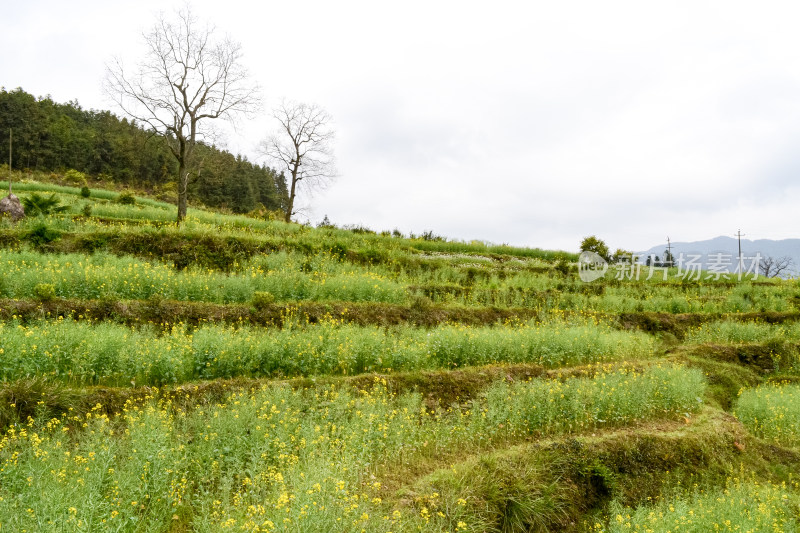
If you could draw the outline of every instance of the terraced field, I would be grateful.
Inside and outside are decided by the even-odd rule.
[[[78,189],[41,183],[19,183],[15,193],[55,192],[69,211],[0,226],[0,531],[393,531],[794,531],[800,529],[800,287],[795,280],[603,280],[582,284],[569,253],[372,233],[364,229],[313,228],[193,209],[180,229],[170,224],[174,207],[141,197],[134,206],[117,204],[113,191],[94,190],[87,200]]]

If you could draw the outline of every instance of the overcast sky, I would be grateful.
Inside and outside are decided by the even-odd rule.
[[[320,104],[335,117],[339,181],[311,200],[310,220],[316,224],[326,213],[332,222],[419,233],[426,230],[459,239],[576,250],[582,237],[595,233],[613,248],[643,250],[666,240],[689,241],[734,234],[739,228],[750,238],[799,238],[797,217],[800,200],[800,41],[798,4],[791,2],[413,2],[247,2],[191,1],[194,13],[241,43],[251,78],[261,86],[266,109],[227,134],[227,148],[258,161],[257,145],[273,127],[268,111],[281,97]],[[172,14],[182,1],[29,1],[4,4],[0,21],[0,85],[65,102],[76,99],[84,108],[116,110],[100,90],[106,63],[116,55],[132,63],[142,56],[141,34],[151,27],[160,9]]]

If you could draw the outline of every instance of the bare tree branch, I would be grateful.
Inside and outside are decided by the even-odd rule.
[[[283,101],[271,112],[279,125],[277,131],[268,137],[261,145],[262,154],[279,168],[287,170],[290,178],[288,204],[285,216],[286,222],[290,222],[293,215],[297,214],[296,198],[299,188],[309,192],[328,186],[337,175],[333,150],[333,143],[336,133],[331,129],[332,118],[324,109],[315,104],[309,104]]]
[[[186,216],[188,188],[191,174],[199,175],[200,169],[192,156],[195,145],[209,133],[208,121],[254,111],[259,107],[258,87],[248,83],[246,70],[241,64],[241,46],[229,38],[215,39],[213,26],[200,27],[188,6],[176,13],[175,20],[167,20],[162,14],[149,32],[143,35],[147,50],[146,54],[133,71],[128,71],[117,57],[107,66],[104,90],[125,114],[163,136],[178,164],[178,209],[177,222],[181,222]]]
[[[769,256],[760,259],[758,267],[760,274],[768,278],[779,277],[783,274],[789,274],[794,263],[792,258],[789,256],[784,256],[776,258]]]

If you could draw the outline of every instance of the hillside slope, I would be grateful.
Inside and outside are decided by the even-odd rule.
[[[317,228],[196,209],[176,228],[173,206],[138,196],[132,205],[118,203],[119,192],[93,189],[87,199],[75,188],[21,181],[14,186],[18,196],[53,193],[68,210],[15,223],[0,219],[0,427],[0,529],[12,531],[603,531],[688,529],[797,530],[800,505],[800,313],[800,286],[792,280],[614,279],[580,282],[573,253],[377,234],[365,229]]]

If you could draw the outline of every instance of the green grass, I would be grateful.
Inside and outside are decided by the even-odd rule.
[[[746,365],[772,372],[794,373],[800,369],[800,323],[794,322],[779,324],[725,320],[705,324],[688,330],[684,341],[688,344],[701,344],[696,349],[713,358],[736,361],[741,365]]]
[[[57,297],[88,299],[148,299],[155,295],[172,300],[199,301],[219,303],[248,303],[256,291],[269,292],[280,301],[313,300],[365,301],[401,303],[407,300],[407,291],[401,284],[364,270],[341,269],[331,276],[321,273],[297,271],[266,270],[260,265],[256,264],[236,274],[207,271],[194,267],[180,272],[168,265],[102,253],[92,255],[70,254],[52,255],[29,251],[0,250],[0,264],[5,274],[0,285],[0,296],[12,298],[33,298],[35,286],[43,283],[54,285]]]
[[[799,385],[764,385],[765,380],[792,380],[800,366],[797,280],[677,280],[615,280],[582,283],[568,264],[577,254],[478,242],[382,235],[363,229],[318,228],[191,208],[184,224],[174,225],[175,206],[140,196],[132,206],[116,203],[118,192],[92,188],[90,199],[81,198],[77,187],[15,181],[17,194],[55,193],[70,210],[65,214],[0,222],[0,298],[7,298],[0,327],[0,419],[0,531],[441,531],[652,530],[734,528],[796,530],[797,488],[790,486],[800,460]],[[756,475],[725,481],[742,464]],[[746,496],[757,502],[748,514],[743,503]]]
[[[710,323],[687,331],[685,342],[690,343],[762,343],[773,341],[800,341],[800,323],[772,324],[753,322],[744,322],[727,320]]]
[[[75,196],[81,201],[86,201],[81,196],[81,187],[59,185],[51,183],[47,183],[28,180],[14,181],[13,186],[13,192],[19,196],[23,193],[32,192],[54,192],[64,196],[63,198]],[[90,200],[115,200],[120,193],[116,191],[112,191],[94,186],[90,186]],[[173,205],[148,198],[141,197],[137,197],[137,203],[145,205],[167,209],[176,209]],[[0,181],[0,188],[8,189],[8,181]]]
[[[800,447],[800,385],[791,385],[769,384],[755,388],[742,390],[734,411],[737,418],[756,436],[788,446]]]
[[[665,533],[679,531],[711,532],[716,531],[788,532],[800,530],[800,494],[797,487],[781,485],[749,479],[732,478],[724,489],[700,490],[686,496],[682,495],[652,504],[633,508],[616,505],[611,506],[609,519],[604,523],[595,523],[591,531],[612,533],[639,532]]]
[[[94,324],[71,320],[41,321],[30,324],[0,323],[0,378],[8,381],[43,376],[72,384],[136,385],[156,385],[217,378],[244,377],[355,375],[360,373],[440,369],[501,363],[532,363],[547,368],[653,357],[654,341],[644,333],[619,331],[602,324],[571,325],[557,322],[542,324],[531,323],[505,327],[444,326],[430,330],[405,326],[388,329],[372,326],[358,326],[331,319],[313,325],[288,317],[282,330],[265,330],[248,326],[230,327],[208,324],[190,330],[178,324],[161,334],[155,327],[135,329],[108,322]]]
[[[323,237],[327,240],[341,240],[366,244],[377,244],[382,247],[389,243],[425,252],[505,255],[523,258],[533,258],[549,261],[560,259],[575,260],[578,255],[565,252],[499,245],[477,241],[465,242],[446,240],[425,240],[421,238],[389,238],[377,234],[356,232],[344,229],[328,228],[310,231],[316,236]],[[209,228],[247,232],[288,235],[297,236],[309,232],[310,228],[293,224],[254,218],[241,215],[221,214],[203,209],[189,208],[186,225],[196,228]],[[137,206],[124,206],[92,201],[93,215],[130,220],[152,220],[170,222],[175,219],[174,206],[147,198],[137,197]],[[73,212],[78,213],[86,201],[80,198],[80,188],[30,181],[14,183],[14,189],[19,192],[56,192],[62,195],[74,196]],[[120,193],[93,188],[90,200],[112,201]],[[7,182],[0,181],[0,187],[7,186]]]
[[[580,378],[559,382],[538,380],[493,389],[468,407],[441,412],[429,412],[419,394],[390,395],[381,387],[358,393],[328,388],[295,391],[280,386],[249,393],[233,393],[221,404],[206,405],[190,411],[152,401],[128,405],[117,421],[100,414],[100,408],[85,416],[41,419],[10,428],[0,442],[0,527],[12,531],[164,531],[174,527],[205,531],[243,530],[360,531],[409,530],[419,524],[419,512],[388,506],[382,501],[381,482],[374,475],[379,469],[467,447],[478,448],[535,433],[552,434],[633,423],[640,419],[674,417],[698,408],[695,397],[703,395],[704,380],[694,371],[672,367],[643,372],[621,371],[592,379]],[[597,405],[596,417],[587,420],[583,404]],[[545,401],[539,404],[529,403],[533,396]],[[619,408],[628,401],[644,402]]]
[[[615,425],[650,419],[660,414],[687,415],[696,411],[702,406],[706,383],[701,371],[672,366],[656,366],[642,373],[619,371],[599,375],[590,379],[577,379],[560,382],[548,382],[544,381],[519,384],[498,384],[490,389],[487,395],[488,404],[485,411],[485,419],[488,427],[525,428],[529,431],[558,432],[575,432],[606,425]]]
[[[386,255],[386,263],[366,264],[343,261],[328,248],[308,255],[296,251],[262,254],[239,253],[236,242],[206,242],[200,237],[189,239],[183,246],[169,249],[166,259],[189,267],[180,271],[151,255],[159,241],[174,242],[170,230],[148,230],[135,233],[128,229],[126,237],[112,233],[87,235],[86,239],[73,241],[70,247],[91,250],[116,242],[124,250],[139,249],[149,260],[98,252],[88,256],[84,253],[49,254],[25,249],[0,249],[0,262],[8,274],[0,284],[0,296],[30,299],[34,285],[41,283],[54,284],[58,296],[66,298],[86,298],[146,299],[157,293],[168,299],[225,303],[248,303],[255,291],[271,292],[279,301],[311,300],[369,301],[407,303],[410,297],[424,297],[437,304],[575,310],[592,309],[607,313],[630,312],[627,306],[617,306],[617,297],[611,291],[626,291],[647,304],[647,309],[665,312],[685,312],[685,308],[672,303],[697,299],[697,307],[688,309],[703,313],[730,313],[759,310],[767,304],[769,310],[790,311],[796,309],[789,303],[793,288],[788,284],[736,288],[706,287],[702,291],[713,296],[702,297],[688,293],[665,301],[657,295],[668,288],[610,287],[598,295],[591,294],[591,286],[575,281],[568,282],[527,270],[509,271],[505,268],[476,277],[471,267],[460,267],[445,263],[410,269],[400,266],[402,254]],[[198,266],[207,264],[230,267],[230,274]],[[741,292],[751,295],[748,303],[742,303]],[[34,242],[29,233],[35,229],[32,225],[23,238]],[[53,243],[42,246],[58,246],[58,235]],[[64,231],[54,224],[50,229]],[[156,239],[148,248],[148,239]]]
[[[775,311],[780,312],[791,311],[797,309],[791,300],[796,291],[796,281],[772,282],[759,286],[748,280],[738,283],[726,284],[716,283],[682,286],[676,282],[655,286],[645,283],[624,283],[617,286],[611,286],[600,295],[587,296],[579,294],[566,294],[561,297],[560,306],[564,308],[594,308],[616,313],[655,312],[682,313],[734,313]]]

